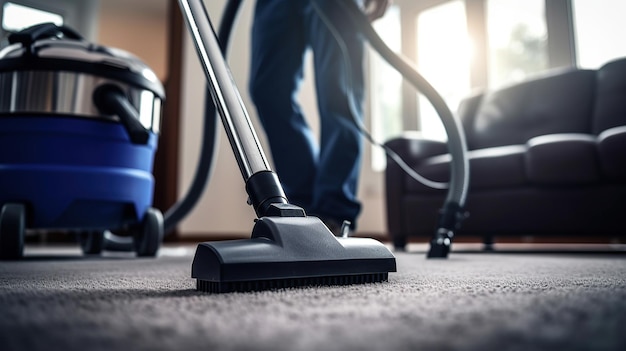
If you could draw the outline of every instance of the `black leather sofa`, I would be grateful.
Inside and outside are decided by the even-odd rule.
[[[484,237],[487,242],[498,236],[542,236],[626,237],[626,58],[609,62],[597,70],[573,69],[554,71],[533,79],[497,90],[475,95],[464,100],[459,107],[458,114],[466,134],[469,152],[470,182],[466,208],[469,215],[455,234]],[[410,236],[432,238],[439,212],[447,191],[427,188],[405,174],[393,160],[388,159],[385,176],[388,231],[396,247],[402,249]],[[407,133],[386,142],[387,146],[400,155],[414,170],[431,179],[445,182],[449,179],[449,156],[445,143],[424,139],[415,134]]]

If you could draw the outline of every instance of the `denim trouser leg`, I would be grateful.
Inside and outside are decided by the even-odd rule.
[[[306,29],[302,20],[304,11],[305,0],[257,0],[252,35],[252,50],[250,80],[250,91],[269,143],[276,172],[290,202],[306,209],[311,208],[313,184],[317,171],[318,147],[315,137],[306,122],[296,98],[297,91],[303,76],[303,59],[307,48]]]
[[[290,202],[303,206],[309,214],[341,220],[346,219],[354,223],[362,207],[356,197],[362,145],[361,137],[353,123],[348,97],[353,94],[356,104],[356,118],[362,119],[363,81],[362,65],[363,41],[353,30],[341,28],[347,21],[333,10],[335,0],[318,1],[320,5],[326,7],[334,25],[338,26],[350,57],[350,71],[347,75],[344,55],[335,38],[312,9],[308,0],[257,0],[252,42],[251,91],[255,104],[269,141],[276,170]],[[306,123],[295,97],[302,77],[303,54],[308,47],[313,50],[317,97],[320,117],[320,138],[319,151],[313,134]]]
[[[342,51],[338,42],[326,25],[314,11],[309,12],[309,42],[314,54],[315,78],[321,129],[320,151],[318,173],[315,183],[315,190],[312,210],[322,217],[329,217],[339,220],[347,219],[354,224],[362,206],[357,199],[358,179],[361,164],[362,138],[354,124],[353,117],[362,120],[363,86],[363,55],[364,45],[359,33],[349,26],[345,16],[337,11],[336,0],[317,1],[335,27],[346,52]],[[349,107],[350,98],[354,103],[354,111]]]

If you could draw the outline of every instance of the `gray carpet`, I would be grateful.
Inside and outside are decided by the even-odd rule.
[[[164,248],[159,259],[137,259],[123,255],[99,258],[82,258],[74,251],[55,251],[52,255],[40,250],[29,250],[27,259],[19,262],[0,262],[0,350],[396,350],[626,350],[626,254],[561,253],[488,253],[454,252],[448,260],[425,260],[423,251],[396,254],[399,272],[391,274],[389,283],[342,287],[325,287],[242,294],[210,295],[196,292],[189,274],[194,247],[178,248]]]

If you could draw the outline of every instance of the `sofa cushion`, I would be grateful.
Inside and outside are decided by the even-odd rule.
[[[590,184],[600,181],[598,153],[596,136],[587,134],[551,134],[533,138],[528,141],[528,150],[526,154],[526,175],[531,183],[539,185],[571,185]]]
[[[510,145],[524,144],[528,140],[539,135],[561,133],[591,133],[590,116],[592,112],[596,71],[586,70],[556,71],[549,75],[492,92],[483,97],[473,124],[473,128],[467,130],[469,144],[468,149],[474,149]]]
[[[526,149],[526,145],[511,145],[470,151],[468,154],[470,163],[470,189],[491,189],[511,187],[518,187],[527,183],[524,173],[524,156]]]
[[[515,187],[523,185],[527,182],[524,175],[524,154],[526,150],[526,145],[509,145],[511,146],[496,147],[469,151],[468,154],[470,173],[470,182],[469,186],[470,190],[483,189]],[[440,182],[449,182],[449,169],[451,157],[448,154],[426,158],[415,168],[418,173],[428,179]],[[405,177],[405,187],[410,192],[436,192],[441,190],[429,188],[408,176]]]
[[[626,126],[617,127],[608,129],[599,134],[598,139],[598,147],[601,169],[604,176],[611,181],[626,181]]]

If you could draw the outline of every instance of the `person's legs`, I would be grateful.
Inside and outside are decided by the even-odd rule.
[[[250,92],[269,142],[276,171],[290,203],[308,209],[312,201],[312,191],[317,167],[318,149],[315,137],[306,122],[296,98],[296,94],[303,76],[303,57],[307,47],[305,31],[302,18],[306,0],[257,0],[252,35],[252,49],[250,83]]]
[[[353,117],[362,120],[362,107],[364,94],[363,79],[363,56],[364,44],[360,34],[350,27],[344,16],[336,11],[336,0],[325,0],[318,2],[329,15],[329,19],[336,27],[347,52],[343,52],[336,38],[317,14],[311,10],[307,12],[307,20],[310,45],[313,49],[319,110],[321,121],[321,134],[319,164],[315,185],[313,204],[310,211],[323,218],[329,218],[338,222],[350,220],[354,229],[361,206],[357,198],[358,178],[361,164],[362,138],[354,124]],[[350,109],[350,99],[354,99],[354,109]],[[346,62],[345,54],[349,55],[349,66]]]

